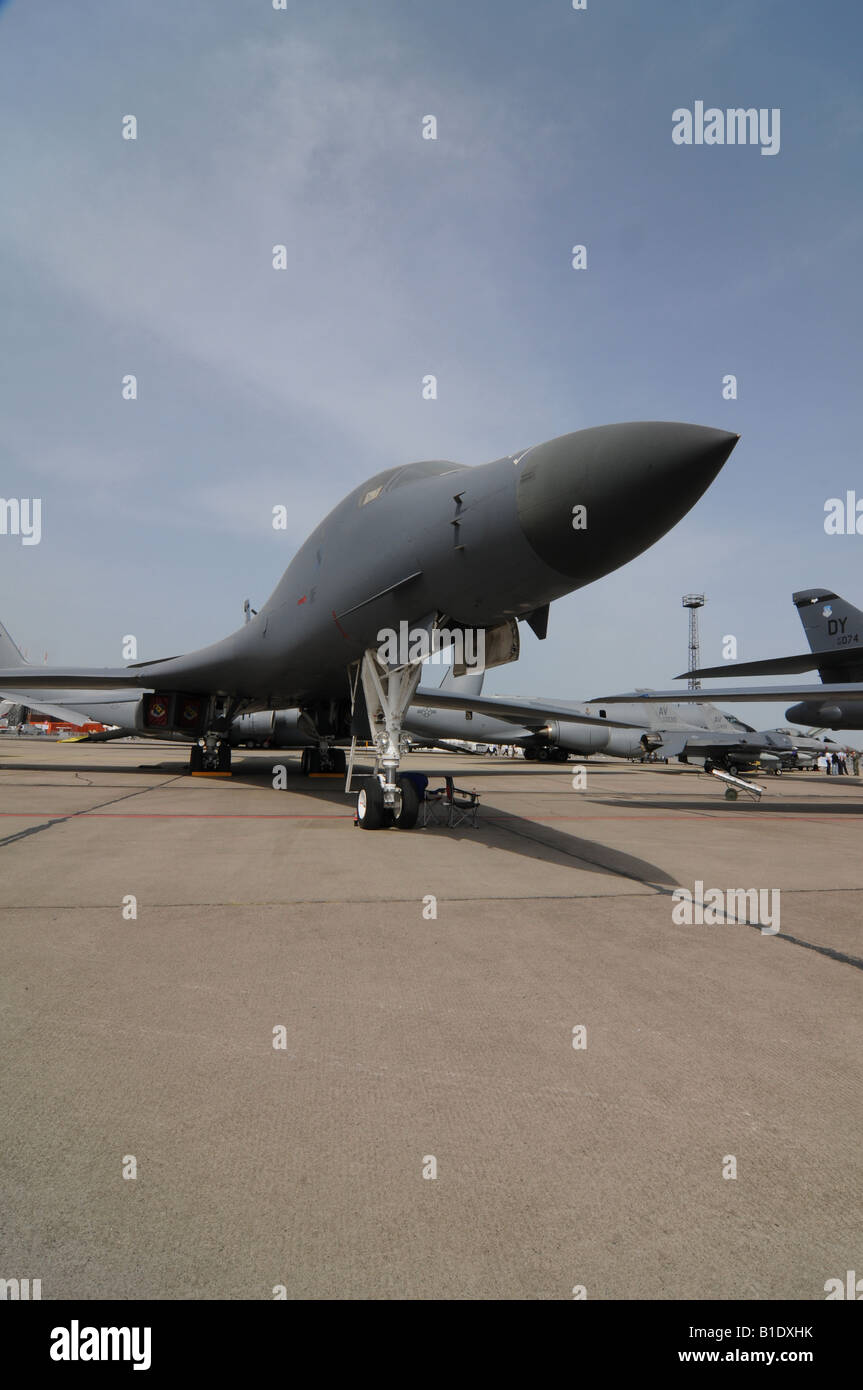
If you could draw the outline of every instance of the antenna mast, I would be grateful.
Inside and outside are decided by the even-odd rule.
[[[688,647],[689,659],[688,670],[692,672],[700,667],[700,649],[698,611],[705,603],[707,598],[702,594],[687,594],[682,597],[682,605],[689,610],[689,643]],[[688,683],[688,690],[698,690],[702,687],[699,679],[690,676]]]

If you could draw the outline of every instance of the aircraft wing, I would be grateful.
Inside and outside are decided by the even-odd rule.
[[[727,663],[721,666],[682,673],[674,679],[686,679],[691,676],[704,679],[725,678],[741,676],[797,674],[816,669],[826,662],[836,664],[837,654],[829,653],[809,653],[793,656],[741,663]],[[859,663],[860,657],[858,649],[857,659]]]
[[[490,716],[529,727],[540,728],[550,720],[556,720],[603,727],[622,728],[632,728],[631,722],[620,722],[605,718],[584,714],[572,706],[537,700],[522,701],[501,696],[476,696],[452,694],[441,690],[425,690],[421,688],[413,695],[412,704],[447,710],[469,711]]]
[[[38,710],[39,714],[58,721],[74,725],[78,725],[91,721],[88,715],[65,706],[22,698],[27,693],[22,691],[12,691],[6,692],[0,688],[0,699],[11,700],[16,704]]]
[[[0,689],[14,692],[47,690],[113,690],[134,687],[141,689],[155,689],[153,674],[135,667],[117,668],[65,668],[27,665],[0,669]]]
[[[843,666],[858,666],[861,660],[860,648],[845,647],[834,650],[811,651],[805,654],[743,663],[725,663],[720,666],[682,673],[674,679],[686,679],[693,677],[708,679],[721,678],[726,679],[736,676],[747,676],[796,674],[825,667],[839,670]]]
[[[735,687],[730,689],[653,691],[648,694],[637,692],[599,697],[590,703],[610,704],[639,701],[644,703],[681,702],[746,701],[779,703],[786,702],[816,702],[820,704],[835,702],[863,701],[863,683],[841,684]]]
[[[47,717],[75,725],[80,725],[87,722],[104,722],[112,724],[125,722],[118,715],[124,705],[136,706],[141,697],[141,690],[127,686],[121,690],[98,690],[78,691],[71,689],[44,688],[45,695],[29,683],[26,687],[15,690],[0,688],[0,699],[6,699],[29,708]]]

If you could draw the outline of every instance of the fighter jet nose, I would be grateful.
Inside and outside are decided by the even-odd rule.
[[[519,521],[532,548],[552,568],[585,584],[629,561],[657,541],[687,513],[716,476],[739,438],[736,434],[697,425],[667,422],[638,422],[592,428],[565,435],[531,449],[521,459],[517,494]]]

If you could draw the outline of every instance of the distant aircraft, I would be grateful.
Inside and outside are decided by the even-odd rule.
[[[615,707],[613,720],[600,702],[555,705],[559,717],[549,720],[547,700],[482,695],[483,674],[453,678],[451,665],[438,687],[432,686],[428,670],[404,719],[404,729],[416,744],[471,752],[502,744],[520,747],[528,761],[564,762],[573,754],[587,756],[596,753],[624,759],[675,758],[739,772],[757,765],[774,772],[811,765],[829,740],[805,737],[790,729],[758,730],[708,703],[652,705],[649,701],[650,691],[635,692],[639,698],[632,704]],[[306,772],[314,739],[301,728],[299,710],[286,710],[239,716],[231,727],[232,744],[281,749],[303,749],[303,768]]]
[[[434,744],[469,738],[472,742],[521,746],[528,760],[563,762],[573,753],[587,755],[598,752],[607,756],[631,759],[654,757],[704,762],[708,771],[713,765],[733,772],[760,765],[777,770],[794,763],[794,740],[780,730],[759,731],[705,702],[689,706],[668,702],[655,706],[649,701],[650,691],[638,691],[627,697],[628,703],[615,707],[612,719],[604,701],[557,704],[557,718],[548,719],[549,702],[540,698],[503,697],[475,694],[462,714],[466,701],[460,698],[450,703],[449,692],[442,686],[433,706],[411,706],[404,724],[409,733]]]
[[[814,767],[820,755],[839,750],[841,745],[835,740],[810,730],[809,734],[803,734],[787,726],[773,731],[788,735],[793,745],[790,755],[780,757],[780,763],[783,769],[792,770],[806,770]]]
[[[581,430],[476,468],[438,460],[385,470],[351,491],[308,537],[262,610],[226,639],[190,654],[107,669],[24,667],[21,656],[0,671],[0,696],[24,699],[50,712],[53,693],[109,691],[124,717],[88,707],[89,716],[158,738],[175,737],[192,742],[190,769],[228,772],[231,758],[230,726],[238,714],[285,708],[299,708],[304,726],[318,741],[316,765],[342,768],[345,754],[333,744],[342,737],[372,738],[376,748],[376,771],[362,783],[357,802],[358,823],[369,830],[388,823],[404,829],[415,824],[419,805],[412,781],[398,776],[404,715],[416,693],[423,661],[440,630],[482,640],[486,667],[517,659],[519,619],[545,637],[550,602],[620,567],[657,541],[692,507],[726,461],[739,436],[702,426],[645,421]],[[401,634],[411,637],[409,650],[394,650],[380,633]]]
[[[789,674],[812,670],[818,671],[823,685],[745,686],[713,690],[653,692],[651,701],[674,700],[681,702],[698,701],[713,695],[724,702],[771,702],[798,701],[785,710],[785,717],[794,723],[833,729],[863,729],[863,613],[826,587],[794,592],[793,597],[810,645],[810,653],[750,662],[730,664],[683,673],[675,679],[694,677],[706,679]],[[634,698],[630,695],[604,697],[609,704]]]

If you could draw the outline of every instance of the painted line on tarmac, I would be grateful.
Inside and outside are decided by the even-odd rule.
[[[67,812],[29,811],[0,811],[0,818],[27,818],[51,817],[58,822],[81,816],[107,818],[207,820],[211,819],[252,820],[263,819],[282,820],[353,819],[354,811],[335,813],[313,813],[309,812],[287,813],[202,813],[198,812],[128,813],[81,809]],[[683,819],[703,820],[707,811],[685,812],[681,811],[665,814],[622,814],[610,816],[570,816],[518,817],[533,825],[561,822],[613,822],[678,820]],[[810,821],[817,824],[827,820],[847,821],[847,815],[830,815],[825,813],[806,816],[792,815],[795,823]],[[729,814],[717,809],[715,816],[723,821],[750,820],[750,814]],[[481,824],[504,822],[510,817],[481,814]],[[158,787],[145,788],[129,794],[134,797],[168,784],[159,784]],[[445,829],[448,827],[423,827],[423,829]],[[100,805],[113,805],[112,801]],[[120,801],[128,798],[116,798]]]
[[[15,833],[0,840],[0,849],[30,836],[34,835],[75,818],[90,814],[107,815],[108,813],[83,809],[78,811],[54,813],[43,812],[23,813],[23,818],[42,815],[49,817],[43,823]],[[146,793],[157,788],[153,787],[144,787],[102,803],[97,803],[97,806],[108,806]],[[157,785],[163,787],[168,786],[175,778],[171,778]],[[5,817],[19,815],[15,812],[0,813]]]

